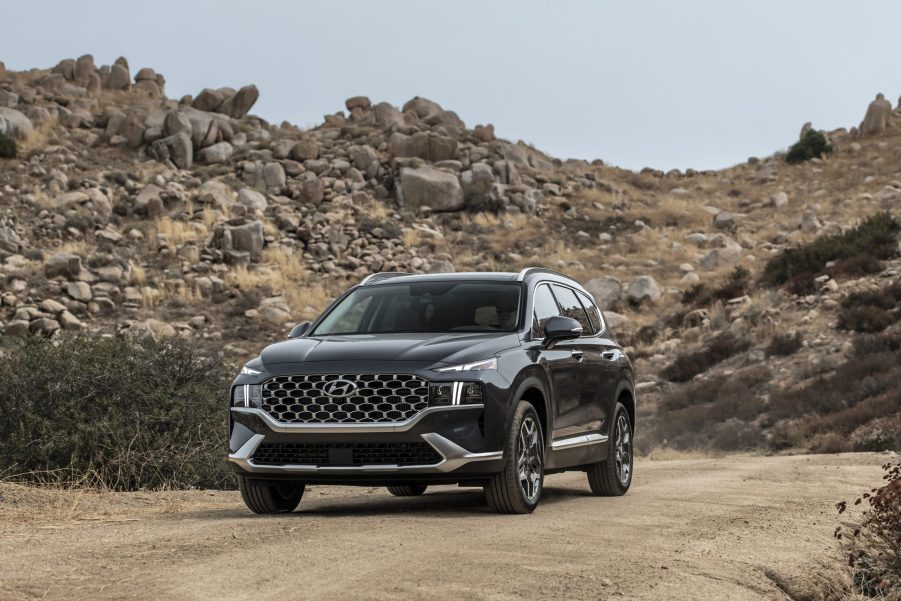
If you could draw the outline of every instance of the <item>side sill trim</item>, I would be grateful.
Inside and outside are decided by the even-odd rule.
[[[582,435],[566,438],[552,442],[551,446],[552,450],[566,450],[579,447],[603,443],[608,440],[608,436],[595,433]]]

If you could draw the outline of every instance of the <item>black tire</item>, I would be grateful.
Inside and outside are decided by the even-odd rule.
[[[529,402],[520,400],[516,407],[504,450],[507,461],[502,471],[494,476],[484,489],[486,501],[491,508],[500,513],[513,514],[522,514],[531,513],[538,505],[543,487],[545,439],[538,414]],[[528,423],[532,426],[532,430],[524,430]],[[521,475],[525,475],[525,481],[521,480]]]
[[[597,496],[622,496],[627,492],[631,484],[634,471],[633,429],[628,412],[622,404],[617,403],[615,408],[610,437],[608,444],[607,456],[605,460],[588,466],[587,472],[589,484],[593,494]],[[626,464],[626,470],[622,469],[624,459]]]
[[[387,489],[392,495],[399,497],[404,497],[417,496],[421,495],[426,491],[427,487],[426,485],[401,485],[399,486],[388,486]]]
[[[248,509],[257,514],[274,514],[291,512],[297,507],[305,491],[305,485],[301,483],[287,482],[274,484],[270,483],[258,483],[243,476],[238,476],[241,495]]]

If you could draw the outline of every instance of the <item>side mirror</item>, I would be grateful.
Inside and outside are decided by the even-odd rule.
[[[572,318],[560,316],[555,316],[548,319],[545,325],[545,337],[543,343],[545,347],[550,348],[559,341],[578,338],[582,334],[583,329],[580,323],[576,320]]]
[[[305,321],[293,327],[288,336],[289,339],[291,339],[303,336],[310,328],[312,325],[310,321]]]

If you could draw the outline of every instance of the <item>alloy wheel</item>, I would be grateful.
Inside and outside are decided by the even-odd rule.
[[[615,468],[618,479],[622,485],[628,484],[631,473],[633,453],[632,452],[632,441],[631,430],[628,419],[625,414],[620,414],[617,420],[615,434]]]
[[[531,416],[526,416],[521,425],[517,444],[518,454],[517,468],[520,488],[524,496],[530,503],[535,501],[540,493],[543,462],[542,442],[538,425]]]

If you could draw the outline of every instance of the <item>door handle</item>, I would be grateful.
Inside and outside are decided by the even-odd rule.
[[[578,349],[572,349],[571,352],[571,356],[577,360],[578,361],[583,361],[584,358],[584,354],[582,350]]]
[[[603,359],[614,362],[619,360],[624,356],[623,352],[618,349],[611,349],[613,350],[604,351],[601,355]]]

